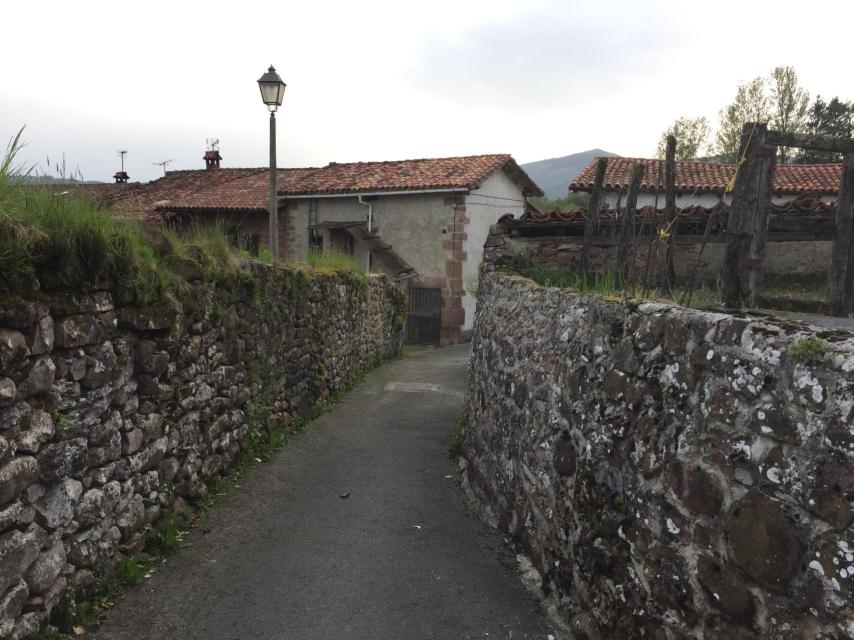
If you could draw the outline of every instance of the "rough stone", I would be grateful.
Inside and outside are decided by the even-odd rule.
[[[39,479],[39,463],[34,457],[24,456],[15,458],[0,469],[0,506],[5,505],[15,499],[31,484]]]
[[[14,628],[16,619],[20,613],[24,603],[28,597],[27,584],[22,580],[18,580],[13,586],[0,596],[0,638],[6,638],[11,635]]]
[[[84,493],[76,509],[75,518],[82,529],[93,525],[100,521],[104,517],[105,513],[104,502],[105,502],[104,493],[102,489],[93,488]]]
[[[53,319],[49,316],[45,316],[37,323],[32,341],[31,352],[34,355],[39,355],[49,353],[53,350],[54,342],[54,326]]]
[[[139,530],[143,526],[145,515],[145,509],[144,504],[140,496],[135,495],[123,513],[116,519],[116,525],[121,533],[122,539],[124,541],[128,540],[132,534]]]
[[[48,307],[39,302],[20,300],[17,304],[13,305],[5,304],[0,307],[0,326],[10,327],[16,329],[26,329],[30,327],[34,324],[41,318],[47,315],[49,311]]]
[[[4,593],[11,585],[15,584],[24,573],[37,558],[41,543],[40,530],[31,529],[24,533],[17,531],[12,531],[0,536],[0,593]]]
[[[47,484],[56,482],[66,476],[79,474],[86,467],[87,449],[87,439],[81,438],[52,443],[43,448],[38,455],[38,460],[41,467],[41,476],[42,482]]]
[[[100,343],[112,328],[115,315],[111,312],[94,315],[88,314],[71,316],[61,319],[55,326],[55,342],[57,346],[64,348],[75,348]]]
[[[750,591],[737,575],[720,563],[707,556],[703,556],[697,562],[697,573],[699,581],[709,594],[711,603],[733,621],[746,626],[751,626],[755,615],[755,604],[754,599]]]
[[[40,356],[33,364],[26,378],[21,384],[19,388],[19,392],[23,397],[27,397],[46,393],[52,389],[55,379],[56,367],[51,357],[47,356]]]
[[[76,505],[83,493],[82,482],[69,478],[65,478],[53,485],[33,505],[37,513],[37,520],[48,529],[55,529],[63,526],[70,522],[74,516]]]
[[[30,353],[26,340],[23,334],[18,331],[0,328],[0,374],[10,374],[23,362]]]
[[[687,467],[679,461],[673,461],[667,467],[668,482],[671,488],[685,506],[693,513],[709,516],[714,516],[718,514],[723,504],[723,496],[717,480],[711,474],[699,467]]]
[[[14,403],[17,397],[17,387],[12,379],[4,377],[0,377],[0,407],[7,407]]]
[[[41,595],[53,585],[66,563],[66,555],[62,541],[58,541],[49,549],[41,553],[25,573],[24,578],[29,588],[30,595]]]
[[[44,443],[48,442],[53,438],[55,430],[54,422],[50,414],[40,409],[34,411],[30,417],[28,428],[17,435],[16,442],[18,451],[32,454],[36,454]]]
[[[32,408],[27,402],[18,402],[12,406],[5,409],[0,409],[0,432],[6,432],[7,437],[14,437],[21,428],[24,422],[29,419],[32,412]]]

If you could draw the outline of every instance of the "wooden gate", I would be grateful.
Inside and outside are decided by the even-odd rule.
[[[438,344],[440,339],[441,294],[441,290],[437,288],[409,288],[409,305],[407,321],[407,343],[414,344]]]

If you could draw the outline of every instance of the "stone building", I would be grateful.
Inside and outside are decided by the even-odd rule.
[[[675,180],[678,207],[698,206],[711,207],[721,201],[731,205],[732,193],[726,193],[728,185],[733,181],[736,174],[736,164],[682,160],[675,162]],[[637,204],[640,206],[664,207],[664,160],[656,159],[610,157],[608,162],[603,185],[604,195],[603,208],[618,208],[624,204],[629,182],[634,166],[638,163],[644,164],[645,169]],[[827,201],[834,200],[838,196],[842,164],[801,164],[797,165],[781,164],[776,167],[772,201],[777,204],[802,196],[818,196]],[[593,161],[568,184],[571,192],[590,192],[593,186],[598,158]]]

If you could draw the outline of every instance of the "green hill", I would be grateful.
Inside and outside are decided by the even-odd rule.
[[[601,149],[594,149],[557,158],[548,159],[520,165],[528,174],[544,191],[547,197],[551,199],[559,199],[566,196],[568,192],[568,185],[572,179],[586,167],[594,158],[604,156],[612,157],[618,155]]]

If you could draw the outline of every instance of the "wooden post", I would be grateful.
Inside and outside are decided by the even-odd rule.
[[[624,214],[621,222],[617,248],[617,281],[621,286],[626,283],[629,270],[629,260],[633,253],[631,244],[634,234],[637,203],[637,198],[644,172],[644,165],[639,163],[634,166],[629,186]]]
[[[676,281],[674,252],[675,238],[677,227],[676,217],[677,219],[675,185],[675,157],[676,141],[675,136],[669,135],[666,140],[666,149],[664,173],[665,189],[665,224],[669,234],[664,237],[664,258],[665,280],[669,288],[674,287]]]
[[[608,162],[608,158],[602,157],[597,160],[597,165],[593,188],[590,195],[587,218],[585,222],[583,243],[581,261],[582,272],[586,278],[590,268],[590,254],[598,220],[599,211],[601,207],[602,191],[603,184]]]
[[[725,305],[729,307],[739,307],[745,302],[753,305],[758,287],[767,234],[768,214],[773,185],[776,148],[765,144],[767,136],[767,125],[759,123],[746,123],[742,130],[736,179],[731,210],[727,228],[727,246],[721,274],[722,289]]]
[[[833,245],[831,269],[829,274],[830,300],[833,313],[838,316],[846,316],[854,311],[854,152],[850,152],[845,155],[839,193],[836,220],[836,238]]]

